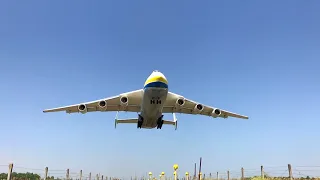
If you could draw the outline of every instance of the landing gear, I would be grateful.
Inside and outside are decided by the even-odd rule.
[[[157,124],[157,129],[161,129],[163,124],[163,120],[161,120],[161,122]]]
[[[162,120],[163,116],[162,114],[161,117],[160,116],[157,122],[157,129],[161,129],[164,121]]]
[[[137,125],[138,126],[136,127],[141,129],[143,121],[142,123],[142,121],[138,121]]]
[[[143,122],[143,118],[139,113],[138,117],[139,115],[138,119],[137,128],[140,128],[141,129]]]

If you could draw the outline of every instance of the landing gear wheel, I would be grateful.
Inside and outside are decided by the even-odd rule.
[[[159,120],[161,121],[158,121],[157,125],[157,129],[161,129],[163,124],[163,120]]]
[[[138,126],[136,127],[141,129],[143,121],[138,121],[137,125]]]
[[[162,114],[161,117],[158,118],[157,125],[157,129],[161,129],[164,121],[162,120],[163,116]]]
[[[143,122],[143,117],[139,114],[137,126],[137,128],[140,128],[141,129]]]

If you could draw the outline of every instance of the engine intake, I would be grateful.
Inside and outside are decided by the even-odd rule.
[[[185,104],[185,100],[183,98],[179,98],[178,100],[177,98],[176,105],[177,106],[183,106]]]
[[[122,106],[127,106],[128,104],[128,97],[124,96],[123,95],[120,99],[120,102]]]
[[[194,107],[194,111],[198,113],[201,113],[204,108],[205,107],[201,104],[198,104]]]
[[[85,104],[81,104],[78,106],[78,110],[83,114],[87,113],[87,108]]]
[[[100,103],[98,105],[100,110],[105,110],[107,107],[107,101],[103,100],[98,102]]]
[[[217,109],[213,109],[212,114],[213,117],[217,117],[221,115],[221,110],[220,110],[216,108]]]
[[[198,110],[202,111],[203,110],[203,106],[201,104],[197,104],[197,106],[196,106]]]

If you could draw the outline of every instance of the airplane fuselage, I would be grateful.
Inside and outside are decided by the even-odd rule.
[[[144,89],[143,99],[141,108],[141,112],[140,116],[143,117],[143,122],[141,127],[144,128],[154,128],[157,126],[158,120],[162,120],[163,119],[158,119],[162,117],[162,113],[163,105],[166,99],[168,91],[168,89],[160,88],[156,88],[158,87],[152,88],[148,88]]]
[[[139,122],[140,120],[141,128],[145,128],[149,129],[157,127],[158,123],[161,123],[163,115],[162,114],[162,110],[167,97],[168,91],[168,83],[166,79],[162,73],[156,71],[156,72],[152,73],[147,80],[144,87],[143,96],[141,107],[141,111],[138,118],[139,119],[138,124],[139,127]]]

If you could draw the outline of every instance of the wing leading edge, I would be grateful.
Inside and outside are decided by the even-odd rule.
[[[244,119],[248,119],[248,117],[243,115],[238,114],[224,110],[218,108],[205,105],[186,98],[178,94],[172,93],[173,92],[168,92],[168,94],[166,102],[164,105],[163,113],[175,113],[194,114],[203,115],[212,117],[217,118],[215,117],[220,117],[225,118],[232,117]]]
[[[77,104],[66,106],[49,109],[47,109],[43,111],[44,113],[51,112],[55,112],[64,111],[67,113],[83,113],[99,111],[122,111],[135,112],[139,112],[140,110],[140,106],[142,99],[142,95],[143,91],[144,90],[140,89],[134,91],[123,93],[119,95],[106,98]]]

